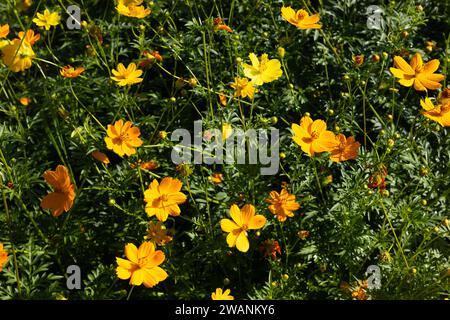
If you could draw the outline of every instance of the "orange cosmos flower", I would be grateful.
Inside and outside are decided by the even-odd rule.
[[[234,297],[230,295],[230,289],[226,289],[224,292],[221,288],[216,288],[216,291],[211,294],[212,301],[213,300],[234,300]]]
[[[118,85],[121,86],[131,85],[139,83],[143,81],[143,79],[139,77],[143,74],[143,71],[136,68],[136,64],[134,63],[130,63],[125,69],[125,67],[122,63],[118,63],[117,70],[112,69],[113,76],[110,78],[117,82]]]
[[[219,17],[217,19],[216,17],[213,21],[215,28],[215,30],[224,30],[230,33],[234,32],[233,31],[229,26],[222,22],[224,21]]]
[[[35,34],[33,30],[30,29],[25,33],[22,31],[18,33],[18,38],[21,39],[25,36],[25,41],[27,41],[30,45],[34,45],[36,42],[40,40],[40,34],[38,33]]]
[[[180,180],[169,177],[165,177],[160,184],[155,178],[144,193],[144,200],[146,203],[145,210],[149,217],[155,215],[159,221],[166,221],[169,215],[172,216],[180,216],[181,211],[178,205],[184,203],[188,198],[181,192],[182,184]]]
[[[157,169],[159,166],[159,164],[155,161],[147,161],[149,162],[144,162],[140,164],[140,168],[142,169],[149,170],[149,171]]]
[[[3,243],[0,243],[0,273],[3,269],[3,267],[6,263],[8,259],[8,255],[6,251],[5,249],[4,251]]]
[[[296,201],[296,196],[290,193],[286,189],[282,189],[280,193],[273,191],[270,192],[270,198],[265,201],[270,204],[268,207],[272,214],[276,215],[277,219],[283,223],[288,217],[293,217],[294,214],[293,211],[299,210],[300,206]]]
[[[264,256],[266,258],[271,257],[273,261],[277,258],[277,254],[281,256],[281,248],[277,240],[266,240],[260,245],[259,249]]]
[[[208,178],[211,182],[215,184],[219,184],[223,182],[223,174],[219,173],[214,173],[209,177]]]
[[[82,67],[78,67],[75,69],[71,66],[69,65],[62,68],[61,68],[60,72],[61,76],[65,77],[66,78],[74,78],[78,77],[81,73],[85,71],[86,70]]]
[[[19,100],[20,103],[24,106],[28,106],[30,104],[31,100],[30,98],[26,97],[21,97]]]
[[[110,161],[106,154],[103,153],[97,150],[96,150],[92,152],[91,155],[93,158],[105,164],[106,165],[110,163]]]
[[[59,216],[63,211],[68,212],[71,208],[73,204],[75,197],[75,186],[71,182],[68,170],[64,165],[58,165],[55,171],[47,170],[43,176],[46,182],[53,187],[54,191],[42,199],[41,204],[42,209],[52,209],[52,215],[55,217]]]
[[[296,11],[290,7],[285,7],[283,6],[281,10],[282,17],[287,21],[293,25],[301,29],[320,29],[322,26],[316,23],[319,22],[320,18],[318,14],[312,15],[310,16],[306,10],[302,9]]]
[[[241,97],[243,98],[248,97],[251,99],[253,99],[255,93],[255,89],[254,84],[253,82],[246,78],[235,77],[234,81],[235,82],[230,85],[235,91],[234,96],[237,97]]]
[[[8,24],[4,24],[6,25],[0,25],[0,39],[2,38],[6,38],[10,31],[10,29]]]
[[[3,62],[11,71],[16,72],[20,72],[30,68],[32,64],[32,60],[34,59],[35,55],[31,45],[28,41],[23,41],[18,38],[11,40],[6,46],[2,46],[1,50],[3,55],[2,58]]]
[[[223,94],[219,94],[219,102],[222,106],[226,106],[227,104],[227,97]]]
[[[423,65],[422,56],[417,52],[408,64],[401,56],[394,56],[394,67],[389,68],[391,72],[395,77],[400,79],[399,82],[402,86],[411,87],[413,84],[416,91],[426,91],[427,89],[434,90],[441,88],[440,82],[446,77],[443,75],[434,73],[439,67],[440,62],[436,58]]]
[[[145,287],[150,288],[165,280],[168,276],[168,273],[158,266],[163,263],[165,259],[164,253],[160,250],[155,251],[155,245],[150,242],[145,242],[140,245],[139,250],[133,243],[128,243],[125,247],[125,254],[127,259],[116,257],[117,266],[116,271],[118,278],[125,280],[130,279],[129,284],[137,286],[144,284]]]
[[[126,121],[124,125],[122,118],[114,123],[114,125],[108,125],[107,130],[107,134],[108,136],[104,138],[108,149],[113,150],[117,154],[122,157],[124,155],[130,156],[136,153],[136,149],[134,148],[141,146],[144,142],[139,138],[140,134],[140,131],[138,127],[133,127],[130,121]]]
[[[356,159],[358,155],[358,151],[360,146],[359,142],[355,141],[354,137],[346,138],[344,134],[340,134],[336,136],[337,144],[335,148],[330,151],[330,160],[334,162],[340,162],[352,159]]]
[[[434,121],[438,122],[441,126],[445,127],[450,126],[450,100],[441,99],[437,105],[434,105],[432,101],[428,97],[424,99],[426,100],[421,100],[420,103],[423,109],[422,114],[426,117]]]
[[[146,8],[142,5],[143,1],[144,0],[118,0],[118,4],[116,8],[119,14],[124,15],[129,17],[140,18],[144,18],[150,14],[151,10],[147,8]]]
[[[159,221],[155,223],[153,222],[149,222],[149,225],[147,231],[147,235],[143,238],[147,240],[148,240],[152,242],[156,245],[158,245],[162,246],[168,243],[173,239],[169,232],[166,228],[161,221]]]
[[[235,204],[230,207],[230,215],[233,220],[227,219],[222,219],[220,223],[223,231],[228,233],[226,240],[228,245],[230,248],[236,246],[237,249],[242,252],[247,252],[249,248],[249,242],[248,238],[247,230],[254,229],[259,229],[263,227],[266,222],[266,218],[262,215],[255,215],[255,208],[253,205],[247,204],[241,209]]]
[[[326,123],[322,120],[317,120],[313,121],[309,116],[305,116],[300,120],[300,125],[292,124],[292,129],[294,132],[293,140],[300,146],[302,150],[310,156],[313,156],[316,152],[320,153],[321,152],[329,151],[334,149],[337,143],[333,132],[326,130]]]

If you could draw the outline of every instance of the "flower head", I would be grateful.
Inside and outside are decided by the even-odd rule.
[[[277,240],[266,240],[260,245],[259,249],[264,256],[264,257],[268,258],[269,257],[274,260],[277,258],[277,254],[281,256],[281,248]]]
[[[258,58],[254,53],[250,53],[249,55],[252,65],[249,65],[245,63],[243,64],[244,72],[245,76],[251,79],[254,85],[260,85],[271,82],[281,77],[282,73],[280,60],[274,59],[269,60],[267,54],[264,54]]]
[[[155,215],[159,221],[166,221],[169,215],[172,216],[180,216],[181,211],[178,205],[184,203],[187,199],[186,195],[181,192],[182,184],[180,180],[169,177],[165,177],[160,184],[155,178],[144,193],[144,200],[146,203],[145,210],[149,217]]]
[[[232,219],[222,219],[220,224],[223,231],[228,233],[226,240],[229,247],[235,247],[242,252],[247,252],[249,248],[249,243],[247,230],[262,228],[266,222],[266,218],[262,215],[255,215],[255,206],[248,204],[244,205],[241,210],[237,205],[233,204],[230,209],[230,215]]]
[[[346,138],[344,134],[340,134],[336,136],[337,144],[335,148],[330,151],[330,160],[334,162],[339,162],[346,161],[352,159],[356,159],[358,155],[358,151],[360,146],[359,142],[355,141],[354,137]]]
[[[432,101],[426,96],[425,100],[421,100],[420,103],[423,109],[422,114],[426,117],[434,121],[438,122],[441,126],[445,127],[450,126],[450,99],[440,99],[437,105],[434,105]]]
[[[1,49],[3,55],[2,58],[4,64],[9,67],[10,70],[14,72],[20,72],[30,68],[32,64],[35,54],[32,48],[31,44],[18,38],[11,41],[5,46]]]
[[[91,155],[93,158],[105,164],[106,165],[110,163],[110,161],[106,154],[103,153],[97,150],[96,150],[92,152]]]
[[[120,156],[126,155],[128,156],[132,155],[136,153],[136,147],[142,146],[143,142],[139,137],[140,135],[140,131],[138,127],[133,127],[130,121],[126,121],[124,125],[122,118],[114,123],[114,125],[107,125],[107,137],[104,138],[107,148],[113,151]]]
[[[45,8],[44,13],[37,13],[37,18],[34,18],[33,21],[37,26],[45,28],[47,30],[51,30],[49,29],[53,26],[57,26],[59,23],[61,18],[58,12],[50,12],[47,8],[46,10]]]
[[[214,18],[213,22],[215,30],[224,30],[230,33],[234,32],[233,31],[228,25],[227,26],[219,16],[218,18]]]
[[[282,17],[287,21],[293,25],[301,29],[320,29],[321,25],[318,24],[320,18],[318,14],[312,15],[310,16],[306,10],[302,9],[296,11],[290,7],[285,7],[283,6],[281,10]]]
[[[24,106],[28,106],[30,104],[31,100],[30,98],[26,97],[21,97],[19,100],[20,103]]]
[[[73,204],[75,197],[75,188],[71,181],[68,171],[66,167],[62,165],[58,165],[55,171],[47,170],[43,176],[46,182],[53,187],[54,191],[43,198],[40,205],[44,209],[52,209],[52,215],[55,217],[59,216],[63,211],[68,212],[71,208]]]
[[[292,129],[294,132],[293,140],[300,146],[302,150],[310,156],[313,156],[316,152],[318,153],[332,150],[336,147],[337,143],[334,133],[330,131],[326,130],[326,123],[322,120],[317,120],[313,121],[309,116],[304,116],[300,121],[300,125],[292,124]]]
[[[169,232],[161,221],[156,222],[156,223],[151,221],[149,224],[147,231],[147,235],[143,238],[147,240],[148,240],[156,245],[158,245],[162,246],[168,243],[173,239]]]
[[[222,183],[223,181],[223,174],[219,173],[214,173],[209,177],[208,177],[211,182],[217,185],[218,184]]]
[[[116,8],[119,14],[124,15],[129,17],[140,18],[140,19],[144,18],[150,14],[151,10],[147,8],[146,8],[142,5],[143,1],[144,0],[118,0],[118,4]]]
[[[275,215],[279,221],[283,222],[289,217],[293,217],[294,214],[293,211],[299,210],[300,206],[296,201],[295,195],[289,193],[286,189],[282,189],[280,194],[276,191],[270,191],[270,198],[265,201],[270,204],[269,209],[271,213]]]
[[[10,28],[8,24],[4,24],[6,25],[0,25],[0,39],[2,38],[6,38],[10,31]]]
[[[34,45],[36,42],[40,40],[40,35],[39,33],[35,34],[33,30],[30,29],[26,31],[26,33],[22,31],[18,33],[18,38],[21,39],[25,36],[25,41],[27,41],[30,45]]]
[[[2,271],[3,267],[6,263],[8,259],[8,255],[6,251],[3,246],[3,243],[0,243],[0,272]]]
[[[253,99],[255,92],[255,88],[253,82],[246,78],[235,77],[234,82],[230,85],[235,91],[234,96],[237,97],[241,97],[243,98],[248,97],[251,99]]]
[[[214,300],[234,300],[234,297],[230,295],[230,289],[226,289],[224,292],[221,288],[216,288],[216,291],[211,294],[211,299]]]
[[[140,164],[140,168],[145,170],[149,170],[149,171],[157,169],[159,166],[159,164],[155,161],[146,161],[148,162],[143,162]]]
[[[140,245],[139,250],[133,243],[128,243],[125,247],[125,254],[127,259],[116,257],[117,266],[116,271],[118,278],[125,280],[130,279],[129,284],[137,286],[144,284],[145,287],[150,288],[165,280],[168,276],[168,273],[158,266],[163,263],[165,259],[165,256],[163,252],[159,250],[155,251],[155,245],[151,242],[145,242]]]
[[[75,78],[85,71],[86,70],[82,67],[77,67],[76,69],[69,65],[62,68],[61,68],[60,72],[61,76],[65,77],[66,78]]]
[[[125,67],[122,63],[118,63],[117,70],[112,69],[113,76],[110,78],[119,83],[117,85],[122,86],[131,85],[139,83],[143,81],[143,79],[139,77],[143,74],[143,71],[136,68],[136,64],[134,63],[130,63],[125,69]]]
[[[441,88],[440,82],[446,77],[443,75],[434,73],[439,67],[440,62],[436,58],[423,65],[422,56],[417,52],[408,64],[401,56],[394,56],[394,67],[389,68],[391,72],[396,78],[400,78],[399,83],[404,86],[409,87],[414,86],[415,90],[420,91],[426,91],[427,89],[434,90]]]

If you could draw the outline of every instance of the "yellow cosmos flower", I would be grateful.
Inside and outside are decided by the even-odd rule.
[[[293,212],[299,209],[300,205],[296,201],[296,196],[289,193],[286,189],[282,189],[281,193],[274,191],[269,192],[270,198],[265,200],[270,204],[268,207],[272,214],[276,215],[277,219],[283,223],[288,217],[293,217],[294,213]]]
[[[344,134],[340,134],[336,136],[337,144],[335,148],[330,151],[330,160],[334,162],[340,162],[349,160],[357,158],[360,145],[360,143],[356,141],[353,137],[346,138]]]
[[[230,295],[230,289],[226,289],[224,292],[221,288],[216,288],[216,291],[211,294],[211,299],[214,300],[234,300],[234,297]]]
[[[141,146],[144,142],[139,138],[140,134],[140,131],[138,127],[133,127],[130,121],[126,121],[124,125],[122,118],[114,123],[114,125],[108,125],[107,130],[107,137],[104,138],[107,148],[114,151],[117,154],[122,157],[124,155],[130,156],[136,153],[136,149],[134,148]]]
[[[440,81],[444,80],[445,76],[443,75],[434,73],[439,67],[440,62],[436,58],[423,65],[422,56],[417,52],[408,64],[401,56],[394,56],[394,67],[389,68],[391,72],[396,78],[400,78],[399,83],[404,86],[409,87],[414,86],[415,90],[420,91],[426,91],[427,89],[434,90],[441,88]]]
[[[119,0],[116,9],[117,10],[119,14],[124,15],[129,17],[140,18],[144,18],[150,14],[151,10],[147,8],[146,8],[142,5],[143,1],[144,0]]]
[[[110,163],[110,161],[106,154],[103,153],[97,150],[96,150],[92,152],[91,155],[93,158],[105,164],[106,165]]]
[[[44,13],[37,13],[37,18],[34,18],[33,21],[36,25],[42,28],[42,27],[49,31],[52,26],[57,26],[60,22],[61,17],[60,16],[58,12],[50,12],[47,8],[46,10],[45,8]]]
[[[310,16],[306,10],[302,9],[296,11],[290,7],[285,7],[283,6],[281,10],[282,17],[287,21],[293,25],[301,29],[319,29],[322,27],[316,22],[319,22],[320,18],[318,14],[312,15]]]
[[[247,230],[262,228],[266,222],[266,218],[262,215],[255,215],[255,206],[247,204],[241,209],[236,205],[232,205],[230,209],[230,215],[232,219],[222,219],[220,223],[223,231],[228,233],[226,240],[228,245],[230,248],[236,246],[237,249],[242,252],[247,252],[249,248],[249,243]]]
[[[20,103],[24,106],[28,106],[30,104],[31,100],[30,98],[26,97],[21,97],[19,100]]]
[[[52,215],[55,217],[59,216],[63,211],[68,212],[71,208],[76,195],[75,194],[75,186],[71,182],[70,176],[67,168],[62,165],[58,165],[55,171],[47,170],[43,176],[46,182],[53,187],[54,191],[52,192],[42,199],[41,204],[42,209],[52,209]]]
[[[127,259],[116,257],[117,266],[116,271],[118,278],[125,280],[130,279],[129,283],[130,285],[139,286],[143,283],[145,287],[149,288],[153,287],[168,277],[167,272],[158,266],[165,261],[165,256],[163,252],[159,250],[155,251],[155,247],[153,243],[149,242],[145,242],[140,245],[139,250],[134,244],[130,243],[125,246],[125,254]]]
[[[76,69],[69,65],[60,69],[60,75],[66,78],[75,78],[85,71],[86,70],[82,67],[77,67]]]
[[[3,269],[3,267],[6,263],[8,259],[8,255],[6,251],[3,246],[3,243],[0,243],[0,273]]]
[[[244,74],[246,77],[251,79],[254,85],[260,85],[271,82],[281,77],[282,73],[280,60],[274,59],[269,60],[267,54],[264,54],[259,58],[253,53],[248,54],[252,64],[253,65],[243,64]]]
[[[450,101],[444,101],[440,100],[440,102],[435,106],[432,101],[427,97],[425,100],[421,100],[420,103],[423,109],[422,114],[426,117],[434,121],[438,122],[441,126],[446,127],[450,126]]]
[[[217,184],[221,184],[223,182],[224,178],[223,179],[223,174],[219,173],[213,173],[212,175],[207,178],[213,183],[217,185]]]
[[[292,129],[294,132],[293,140],[300,146],[302,150],[310,156],[313,156],[316,152],[318,153],[332,150],[336,147],[337,143],[334,133],[330,131],[326,130],[326,123],[322,120],[317,120],[313,121],[309,116],[305,116],[300,120],[300,125],[292,124]]]
[[[6,38],[9,33],[10,29],[8,24],[4,24],[6,25],[0,25],[0,39],[2,38]]]
[[[134,63],[130,63],[126,69],[122,63],[118,63],[117,70],[112,70],[113,75],[115,75],[110,78],[117,82],[119,86],[123,86],[136,84],[141,82],[144,80],[143,79],[139,77],[143,74],[143,71],[136,68],[136,64]]]
[[[237,97],[241,97],[243,98],[248,97],[251,99],[253,99],[255,92],[255,88],[253,82],[246,78],[235,77],[234,81],[235,82],[230,85],[235,91],[234,96]]]
[[[31,46],[27,41],[16,38],[8,43],[8,44],[1,49],[3,55],[2,58],[3,62],[11,71],[16,72],[20,72],[30,68],[32,64],[35,54]]]
[[[145,210],[149,217],[155,215],[159,221],[166,221],[169,215],[172,216],[180,216],[181,211],[178,205],[184,203],[188,198],[181,192],[182,184],[180,180],[169,177],[165,177],[160,184],[155,178],[144,193],[144,200],[146,203]]]
[[[153,222],[149,222],[149,225],[147,230],[147,234],[144,238],[144,239],[148,240],[156,245],[158,245],[162,246],[168,243],[173,239],[169,232],[161,221],[159,221],[155,223]]]

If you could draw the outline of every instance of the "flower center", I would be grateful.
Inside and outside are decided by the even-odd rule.
[[[317,139],[319,136],[319,132],[315,131],[312,131],[311,134],[312,139]]]
[[[160,200],[166,202],[168,201],[168,195],[164,194],[162,196],[161,194]]]

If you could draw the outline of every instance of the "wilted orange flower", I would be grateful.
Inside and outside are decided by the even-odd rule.
[[[262,215],[255,215],[255,206],[248,204],[244,205],[241,210],[237,205],[233,204],[230,209],[230,215],[232,219],[222,219],[220,223],[223,231],[228,233],[226,240],[228,245],[230,248],[236,246],[237,249],[242,252],[247,252],[249,248],[249,243],[247,230],[262,228],[266,222],[266,218]]]
[[[142,54],[143,55],[145,59],[142,60],[139,64],[140,67],[144,68],[156,61],[162,62],[163,61],[163,57],[161,55],[158,51],[153,51],[151,52],[147,50],[144,50]]]
[[[297,232],[298,237],[302,240],[306,240],[305,239],[310,236],[310,232],[306,230],[301,230]]]
[[[356,66],[361,66],[364,62],[364,55],[356,55],[352,57],[352,59]]]
[[[23,41],[17,37],[11,41],[6,45],[1,48],[2,54],[2,58],[3,62],[11,71],[16,72],[20,72],[30,68],[32,64],[32,60],[34,59],[35,55],[31,45],[28,41]]]
[[[358,155],[358,151],[360,146],[359,142],[355,141],[354,137],[347,138],[342,134],[338,134],[336,137],[337,143],[336,147],[330,151],[330,160],[334,162],[339,162],[346,161],[352,159],[356,159]]]
[[[155,161],[147,161],[149,162],[144,162],[140,164],[140,168],[142,169],[149,170],[149,171],[157,169],[159,166],[159,164]]]
[[[130,17],[140,18],[144,18],[150,14],[151,10],[147,8],[146,8],[142,5],[143,1],[144,0],[118,0],[118,4],[116,8],[116,10],[120,13],[118,14],[124,15]]]
[[[321,25],[318,24],[320,18],[318,14],[312,15],[310,16],[306,10],[302,9],[296,11],[290,7],[285,7],[283,6],[281,10],[282,17],[287,21],[293,25],[301,29],[320,29]]]
[[[54,191],[43,198],[41,202],[41,207],[44,209],[52,209],[52,215],[55,217],[59,216],[63,211],[68,212],[71,208],[73,204],[75,197],[75,186],[71,182],[70,176],[66,167],[62,165],[58,165],[55,171],[47,170],[43,176],[46,182],[53,187]]]
[[[179,191],[182,189],[182,182],[177,179],[166,177],[159,183],[155,178],[144,193],[144,200],[146,203],[145,210],[149,217],[155,215],[159,221],[166,221],[169,215],[172,216],[180,216],[181,211],[178,205],[184,203],[187,199],[186,195]]]
[[[294,132],[293,140],[300,146],[302,150],[310,156],[313,156],[316,152],[318,153],[333,150],[337,144],[334,133],[330,131],[326,130],[326,123],[322,120],[317,120],[313,121],[309,116],[304,116],[300,121],[300,125],[292,124],[292,129]]]
[[[108,149],[112,150],[120,156],[126,155],[129,156],[137,153],[135,148],[141,146],[144,142],[139,138],[140,134],[140,131],[138,127],[133,127],[130,121],[126,121],[124,125],[122,118],[114,123],[114,125],[107,125],[107,137],[104,138]]]
[[[69,65],[62,68],[61,68],[60,72],[61,76],[62,76],[66,78],[74,78],[78,77],[81,73],[85,71],[86,70],[82,67],[77,67],[76,69]]]
[[[277,240],[266,240],[260,245],[259,249],[264,256],[264,257],[268,258],[269,257],[273,259],[274,261],[277,257],[277,254],[281,256],[281,248]]]
[[[224,30],[230,33],[234,32],[233,31],[229,26],[222,22],[224,21],[219,17],[213,20],[213,22],[215,26],[215,30]]]
[[[252,64],[251,65],[244,63],[242,64],[244,71],[244,75],[252,80],[253,84],[258,86],[264,83],[268,83],[280,78],[282,74],[281,65],[280,61],[277,59],[273,59],[269,60],[267,54],[262,54],[259,58],[253,53],[248,54]]]
[[[18,38],[21,39],[25,36],[25,41],[27,41],[30,45],[34,45],[36,42],[40,40],[40,34],[38,33],[35,34],[33,30],[30,29],[25,33],[22,31],[18,33]]]
[[[30,98],[26,97],[21,97],[19,100],[20,103],[24,106],[28,106],[30,104],[31,100]]]
[[[354,287],[351,293],[352,298],[355,300],[367,300],[368,298],[367,294],[366,293],[366,289],[368,288],[368,284],[367,280],[363,281],[358,281],[357,285]]]
[[[227,97],[223,94],[219,94],[219,101],[222,106],[226,106],[227,104]]]
[[[288,217],[293,217],[294,215],[293,211],[299,210],[300,206],[296,201],[296,196],[290,193],[286,189],[282,189],[280,193],[273,191],[270,192],[270,198],[265,200],[266,202],[270,204],[268,207],[272,214],[276,215],[277,219],[283,223]]]
[[[434,121],[438,122],[441,126],[445,127],[450,126],[450,100],[447,101],[442,99],[439,101],[437,105],[434,105],[432,101],[426,96],[425,100],[420,99],[420,103],[423,109],[422,114],[426,117]]]
[[[213,173],[210,177],[209,175],[209,180],[213,183],[215,184],[219,184],[223,182],[223,174],[219,173]]]
[[[234,297],[230,295],[230,289],[226,289],[224,292],[221,288],[216,288],[216,291],[211,294],[212,301],[213,300],[234,300]]]
[[[155,245],[150,242],[145,242],[140,245],[139,250],[133,243],[128,243],[125,247],[125,254],[127,259],[116,257],[117,266],[116,271],[117,277],[123,280],[126,280],[130,278],[129,284],[137,286],[144,284],[145,287],[150,288],[165,280],[168,276],[168,273],[158,266],[163,263],[165,259],[164,253],[160,250],[155,251]]]
[[[8,33],[9,35],[10,29],[8,24],[4,24],[6,25],[0,25],[0,39],[3,38],[7,37]]]
[[[3,246],[3,243],[0,243],[0,273],[3,269],[3,267],[6,263],[8,259],[8,255],[6,251]]]
[[[255,93],[255,89],[254,84],[253,82],[246,78],[235,77],[234,81],[235,82],[230,85],[235,91],[234,96],[237,97],[241,97],[243,98],[248,97],[251,99],[253,99]]]
[[[143,74],[142,70],[136,68],[136,64],[134,63],[130,63],[125,69],[125,67],[122,63],[118,63],[117,70],[113,69],[112,72],[114,76],[111,76],[111,80],[112,79],[117,82],[118,86],[123,86],[136,84],[141,82],[144,80],[143,79],[139,77]]]
[[[97,150],[96,150],[92,152],[91,155],[93,158],[107,165],[108,163],[109,165],[110,161],[106,154],[103,153]]]
[[[423,65],[422,56],[417,52],[408,64],[401,56],[394,56],[394,67],[389,68],[391,72],[395,77],[400,79],[398,82],[402,85],[408,87],[414,86],[415,90],[420,91],[426,91],[427,89],[434,90],[441,88],[440,81],[444,80],[445,76],[443,75],[434,73],[439,67],[440,62],[436,58]]]
[[[143,238],[147,240],[148,240],[156,245],[158,245],[162,246],[168,243],[173,239],[169,232],[161,221],[159,221],[155,223],[151,221],[149,224],[147,231],[147,235]]]
[[[387,168],[383,165],[385,164],[381,164],[372,175],[369,176],[368,184],[368,188],[372,189],[379,188],[380,193],[381,192],[386,189],[386,185],[385,178],[387,177],[388,173]]]

